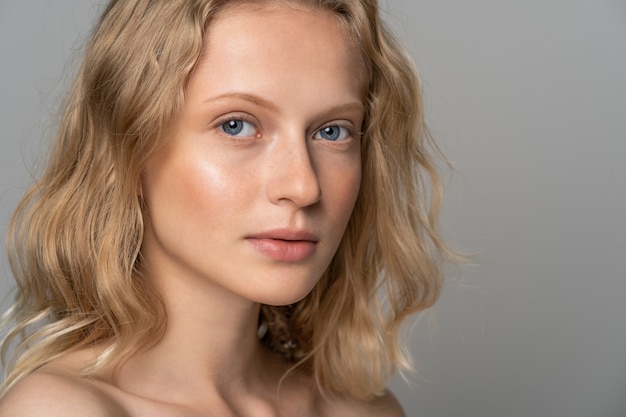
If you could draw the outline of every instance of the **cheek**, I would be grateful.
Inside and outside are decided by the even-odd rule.
[[[223,174],[209,165],[190,162],[181,167],[178,172],[173,173],[177,178],[170,186],[175,196],[177,193],[180,197],[174,204],[181,206],[181,210],[192,223],[205,222],[208,217],[215,218],[216,210],[228,196],[224,192],[227,181]]]
[[[360,189],[361,181],[361,171],[360,158],[348,163],[330,165],[324,177],[325,186],[322,192],[326,191],[327,200],[326,203],[330,208],[343,222],[347,222],[347,220],[350,216],[354,207]]]
[[[346,211],[348,212],[348,217],[352,213],[360,190],[361,184],[361,168],[359,163],[359,168],[350,178],[346,185],[346,195],[350,197],[344,202]]]
[[[195,224],[199,226],[204,225],[208,222],[214,222],[213,226],[219,226],[220,220],[220,213],[228,212],[229,208],[234,209],[233,200],[238,193],[237,175],[233,174],[212,162],[193,158],[170,158],[166,160],[159,161],[146,171],[143,185],[146,202],[154,220],[159,220],[182,229],[187,229]]]

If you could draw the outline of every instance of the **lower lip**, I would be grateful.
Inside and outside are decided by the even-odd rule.
[[[268,257],[276,261],[285,262],[296,262],[304,260],[310,257],[315,252],[316,246],[316,242],[303,240],[292,240],[294,241],[276,239],[260,238],[247,238],[248,242],[257,250]]]

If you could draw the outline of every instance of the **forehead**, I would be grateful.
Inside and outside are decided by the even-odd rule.
[[[357,83],[360,89],[364,89],[366,74],[364,62],[359,45],[351,34],[342,18],[335,13],[322,7],[288,1],[270,2],[263,1],[255,2],[236,2],[219,11],[210,22],[206,32],[203,52],[198,63],[198,67],[209,66],[215,67],[222,60],[248,66],[253,65],[269,55],[281,57],[275,62],[275,77],[289,77],[287,70],[292,70],[298,62],[303,70],[319,69],[333,67],[339,75],[347,67],[350,73],[350,83]]]

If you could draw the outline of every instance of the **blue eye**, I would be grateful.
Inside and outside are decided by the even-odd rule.
[[[325,127],[321,129],[315,134],[314,138],[318,139],[322,139],[332,141],[341,141],[346,139],[350,137],[350,132],[346,128],[334,125],[330,125]]]
[[[256,136],[256,130],[252,124],[243,120],[239,119],[232,119],[221,123],[220,127],[225,134],[232,136]]]

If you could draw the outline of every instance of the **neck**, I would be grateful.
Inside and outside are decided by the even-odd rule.
[[[205,399],[209,391],[221,396],[251,393],[259,387],[268,387],[268,361],[272,356],[260,343],[257,336],[257,328],[260,306],[197,277],[187,274],[174,274],[171,270],[167,273],[152,273],[148,275],[162,296],[165,304],[167,317],[167,329],[164,337],[148,350],[131,357],[120,369],[118,376],[119,386],[136,394],[145,397],[169,398],[173,402],[192,396]],[[167,392],[163,392],[163,387],[167,387]]]

